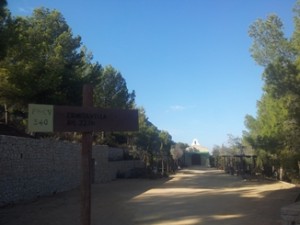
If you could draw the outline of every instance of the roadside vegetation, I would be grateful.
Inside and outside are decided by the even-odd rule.
[[[255,116],[251,115],[246,115],[245,120],[246,130],[241,138],[236,140],[227,146],[216,146],[213,151],[216,160],[220,160],[221,155],[251,154],[256,156],[255,168],[255,172],[283,180],[299,183],[300,173],[300,1],[297,1],[293,10],[294,14],[294,31],[289,37],[285,36],[283,23],[279,17],[273,14],[264,19],[258,19],[249,27],[249,35],[252,39],[252,45],[250,49],[251,54],[256,63],[263,68],[262,81],[263,79],[263,93],[260,100],[257,103],[257,113]]]
[[[110,65],[104,67],[98,62],[93,60],[93,54],[83,44],[79,35],[74,35],[62,14],[58,11],[45,8],[39,8],[34,10],[31,16],[24,17],[12,16],[7,7],[7,0],[1,0],[0,6],[0,124],[7,126],[3,130],[13,127],[27,134],[27,112],[29,103],[59,105],[81,105],[82,99],[82,85],[87,84],[92,84],[94,88],[94,106],[105,108],[139,109],[139,132],[102,132],[94,133],[94,144],[103,144],[125,148],[127,158],[141,158],[151,170],[159,163],[164,168],[161,173],[165,174],[175,162],[170,154],[171,146],[176,145],[171,136],[167,131],[160,130],[149,120],[144,109],[135,104],[135,90],[128,90],[126,82],[120,71]],[[31,135],[37,137],[46,137],[74,141],[80,141],[80,135],[75,133],[65,133],[43,134],[36,133]]]
[[[167,131],[159,130],[148,118],[144,109],[135,104],[135,90],[128,90],[126,82],[120,71],[110,65],[104,66],[93,59],[93,55],[81,41],[81,37],[74,34],[61,13],[56,10],[51,10],[44,8],[35,9],[30,17],[13,17],[8,9],[6,0],[0,2],[0,123],[9,125],[26,132],[28,104],[81,105],[82,93],[82,85],[87,84],[92,84],[94,88],[94,107],[133,109],[139,109],[139,132],[99,132],[94,134],[94,143],[123,147],[127,149],[128,157],[143,159],[150,170],[156,169],[163,175],[175,168],[178,161],[179,152],[185,150],[186,145],[182,143],[175,143]],[[225,158],[231,156],[235,159],[244,159],[246,168],[251,168],[251,173],[260,174],[296,183],[300,182],[300,1],[297,1],[293,10],[294,14],[294,30],[289,36],[285,35],[283,23],[277,15],[272,14],[263,19],[256,20],[249,28],[249,35],[252,39],[251,54],[255,62],[262,67],[263,93],[257,104],[257,115],[245,115],[246,130],[241,138],[229,136],[228,144],[214,147],[211,160],[212,165],[226,167]],[[45,135],[60,139],[75,141],[80,141],[80,136],[75,133],[57,133]],[[36,137],[41,137],[41,134],[32,134]],[[178,152],[178,145],[182,147]]]

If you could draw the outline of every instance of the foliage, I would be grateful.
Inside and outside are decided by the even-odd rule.
[[[1,0],[0,3],[0,59],[4,57],[6,53],[6,50],[8,46],[8,38],[10,35],[10,23],[11,19],[9,11],[7,8],[7,1],[5,0]]]
[[[71,29],[66,22],[62,14],[55,10],[51,11],[49,9],[41,8],[34,10],[32,17],[17,17],[12,19],[10,26],[11,32],[6,53],[0,62],[0,104],[5,104],[9,106],[11,111],[18,110],[22,112],[26,112],[28,103],[76,105],[81,105],[81,101],[82,87],[84,83],[90,83],[95,86],[96,106],[102,106],[107,102],[101,102],[97,96],[105,96],[110,99],[110,103],[107,107],[133,108],[135,95],[136,94],[128,92],[124,78],[111,66],[104,68],[97,62],[92,64],[92,54],[88,52],[85,46],[82,46],[80,36],[73,36]]]
[[[120,108],[129,109],[134,107],[135,93],[133,90],[130,94],[128,91],[125,79],[122,77],[121,73],[117,71],[111,66],[108,66],[103,69],[100,82],[96,85],[95,90],[95,97],[94,95],[95,106],[106,108]]]
[[[299,137],[300,133],[300,61],[299,53],[300,47],[300,1],[297,1],[294,9],[295,15],[294,19],[295,25],[295,30],[290,39],[284,37],[283,25],[279,17],[272,15],[268,16],[266,20],[259,19],[250,26],[249,33],[253,40],[253,44],[250,50],[255,61],[265,69],[262,75],[264,82],[263,89],[264,93],[257,105],[257,113],[256,117],[247,115],[245,119],[245,124],[248,130],[243,137],[244,141],[252,146],[255,150],[258,156],[258,166],[262,169],[268,165],[276,169],[285,169],[287,175],[291,171],[299,171],[299,167],[296,161],[300,161],[299,155],[300,145]],[[280,177],[284,177],[283,173]]]
[[[250,49],[252,56],[257,63],[262,66],[267,66],[275,60],[279,58],[292,58],[293,54],[290,52],[290,48],[288,40],[284,36],[283,29],[283,25],[279,17],[273,14],[273,15],[268,16],[266,20],[259,19],[252,24],[249,29],[249,35],[253,40],[253,44]]]
[[[173,146],[172,147],[170,150],[171,154],[173,159],[176,160],[180,159],[183,155],[184,153],[184,149],[178,144],[177,144]]]
[[[162,169],[162,173],[164,173],[165,162],[168,167],[168,163],[170,156],[169,150],[174,143],[170,134],[166,131],[159,130],[153,123],[151,123],[146,115],[145,109],[141,107],[139,110],[139,131],[137,132],[131,133],[130,143],[131,149],[132,154],[139,157],[141,159],[146,163],[147,167],[152,168],[154,167],[154,164],[161,164]]]
[[[99,62],[93,62],[93,56],[81,42],[81,36],[74,36],[71,29],[62,14],[56,10],[51,10],[44,8],[35,9],[32,15],[27,17],[11,17],[9,11],[6,7],[7,1],[0,1],[0,110],[8,108],[10,113],[18,111],[22,117],[26,120],[27,107],[29,103],[62,105],[81,105],[83,84],[89,83],[94,86],[94,103],[95,107],[131,109],[135,109],[135,91],[129,91],[125,80],[121,73],[110,65],[103,68]],[[130,147],[132,155],[143,159],[152,168],[155,160],[161,162],[163,167],[164,162],[169,162],[171,147],[174,143],[170,134],[166,131],[159,130],[147,117],[144,108],[139,108],[139,132],[94,133],[94,142],[112,145],[126,145]],[[79,136],[75,133],[57,133],[56,137],[71,140],[79,140]]]
[[[142,107],[139,111],[139,131],[133,136],[135,136],[133,145],[134,145],[137,150],[148,166],[153,166],[154,154],[159,152],[160,144],[159,135],[159,131],[157,127],[150,122],[146,116],[145,111]]]
[[[47,9],[42,8],[35,10],[32,17],[25,18],[19,17],[14,19],[13,26],[14,33],[10,38],[10,43],[5,57],[0,63],[1,70],[0,77],[1,81],[0,85],[0,101],[7,104],[12,107],[18,108],[24,112],[28,103],[67,104],[77,104],[81,101],[80,88],[82,84],[78,70],[82,65],[82,60],[83,54],[79,50],[81,38],[79,36],[73,37],[71,30],[62,15],[57,11],[50,11]]]

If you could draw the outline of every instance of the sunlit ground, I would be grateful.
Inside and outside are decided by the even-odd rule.
[[[198,168],[194,170],[183,170],[169,179],[145,180],[141,179],[131,180],[122,179],[110,183],[93,185],[92,196],[92,224],[115,225],[233,225],[282,225],[280,214],[280,208],[291,204],[300,193],[299,189],[290,184],[260,180],[245,181],[238,177],[226,174],[222,171]],[[65,193],[59,193],[54,196],[42,198],[32,203],[13,206],[0,209],[0,224],[11,225],[60,225],[65,224],[80,225],[80,208],[79,189]]]
[[[163,225],[161,224],[184,225],[209,224],[221,224],[222,221],[237,221],[238,218],[242,218],[256,213],[259,214],[259,208],[256,207],[265,196],[273,191],[288,189],[295,185],[284,183],[263,182],[257,189],[257,182],[249,182],[233,177],[226,175],[222,175],[211,180],[212,175],[217,173],[217,171],[207,171],[195,170],[188,173],[182,172],[160,187],[151,189],[137,196],[130,200],[131,203],[140,205],[136,212],[138,216],[137,221],[141,224]],[[253,207],[246,206],[248,202],[255,205]],[[232,179],[237,183],[228,182],[228,179]],[[213,186],[209,187],[209,183]],[[241,209],[240,206],[245,209]]]

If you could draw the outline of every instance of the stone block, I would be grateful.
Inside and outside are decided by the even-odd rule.
[[[297,202],[295,203],[281,208],[281,217],[283,221],[282,225],[300,225],[300,202]]]
[[[43,195],[50,195],[54,193],[70,190],[79,186],[81,170],[80,164],[81,156],[81,145],[64,141],[59,141],[51,139],[43,139],[39,140],[28,138],[23,138],[0,135],[0,206],[21,201],[27,201]],[[110,149],[108,146],[93,146],[92,156],[94,160],[94,177],[95,183],[109,182],[115,179],[118,171],[126,173],[138,165],[135,161],[122,161],[110,162],[108,161]],[[117,158],[124,150],[121,149],[112,149]]]

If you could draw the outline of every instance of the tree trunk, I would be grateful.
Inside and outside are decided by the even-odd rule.
[[[279,173],[279,178],[281,182],[283,179],[283,174],[284,170],[282,166],[280,166]]]
[[[170,171],[169,168],[169,158],[167,158],[167,173],[168,175]]]
[[[5,124],[8,124],[9,122],[9,115],[8,111],[7,104],[4,104],[4,108],[5,118]]]
[[[164,162],[163,153],[162,155],[162,170],[161,174],[164,175]]]

